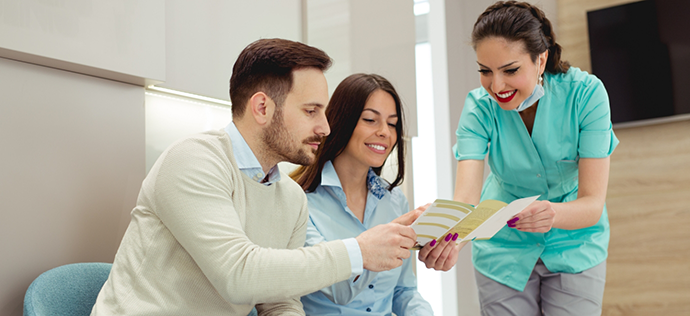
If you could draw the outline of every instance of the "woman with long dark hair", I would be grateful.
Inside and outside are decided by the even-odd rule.
[[[326,111],[331,133],[320,146],[315,164],[298,169],[291,175],[307,193],[310,217],[306,245],[310,246],[325,241],[354,237],[374,226],[391,222],[409,211],[408,201],[397,186],[403,181],[405,167],[403,134],[404,130],[402,105],[399,97],[393,86],[383,77],[373,74],[354,74],[343,80],[333,93]],[[431,306],[418,294],[411,258],[403,260],[402,266],[392,270],[378,273],[366,270],[361,274],[301,298],[307,315],[390,315],[432,315]],[[381,170],[392,150],[397,148],[397,176],[389,183],[381,177]],[[454,250],[454,244],[443,240],[432,248]]]
[[[602,82],[596,77],[570,65],[561,59],[561,47],[556,43],[551,24],[542,10],[526,2],[499,1],[485,10],[475,23],[472,35],[480,76],[481,87],[471,91],[466,99],[456,134],[457,140],[454,150],[458,163],[454,199],[474,205],[487,198],[510,202],[519,198],[540,195],[539,199],[513,218],[490,240],[473,242],[473,260],[483,315],[600,315],[605,281],[609,227],[605,204],[609,169],[609,157],[619,143],[612,130],[608,97]],[[487,154],[491,172],[483,182],[484,160]]]

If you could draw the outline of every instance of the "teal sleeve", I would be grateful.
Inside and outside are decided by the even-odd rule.
[[[453,151],[454,155],[457,160],[483,160],[488,152],[488,146],[492,129],[490,124],[491,120],[488,107],[489,103],[481,98],[480,89],[475,89],[469,93],[466,99],[456,133],[457,142],[453,147]]]
[[[603,84],[600,80],[595,78],[584,88],[580,94],[578,109],[578,114],[580,121],[580,140],[578,146],[578,153],[581,158],[601,158],[608,157],[612,153],[619,142],[613,131],[610,116],[610,108],[608,96]]]

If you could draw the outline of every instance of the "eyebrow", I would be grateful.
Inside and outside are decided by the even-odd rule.
[[[365,111],[369,111],[373,112],[378,115],[381,115],[381,113],[376,110],[370,108],[366,108],[362,110]],[[392,117],[398,117],[397,113],[395,114],[393,114],[389,116],[389,118]]]
[[[302,104],[305,106],[315,106],[319,108],[323,108],[326,106],[320,103],[313,102],[309,102],[309,103]]]
[[[496,69],[500,69],[508,67],[512,65],[518,61],[514,61],[512,62],[511,62],[502,66],[501,66]],[[487,68],[491,69],[489,68],[491,67],[488,67],[478,62],[477,63],[481,66]]]

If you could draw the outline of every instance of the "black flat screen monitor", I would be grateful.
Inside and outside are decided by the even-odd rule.
[[[619,123],[652,119],[690,113],[690,43],[690,0],[646,0],[593,11],[587,13],[592,72],[603,81],[610,98],[612,123]]]

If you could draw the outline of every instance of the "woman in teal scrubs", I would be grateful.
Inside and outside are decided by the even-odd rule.
[[[473,260],[483,315],[600,315],[605,281],[609,228],[605,202],[609,170],[609,157],[618,143],[611,126],[609,103],[605,88],[599,79],[561,60],[561,47],[556,43],[551,24],[540,9],[524,2],[500,1],[486,9],[475,23],[472,35],[480,75],[481,87],[471,91],[466,99],[456,134],[457,142],[453,149],[458,162],[455,195],[456,200],[477,205],[481,199],[494,199],[509,202],[519,198],[540,195],[539,199],[509,221],[506,226],[490,240],[473,242]],[[487,155],[491,172],[483,182],[484,159]]]

